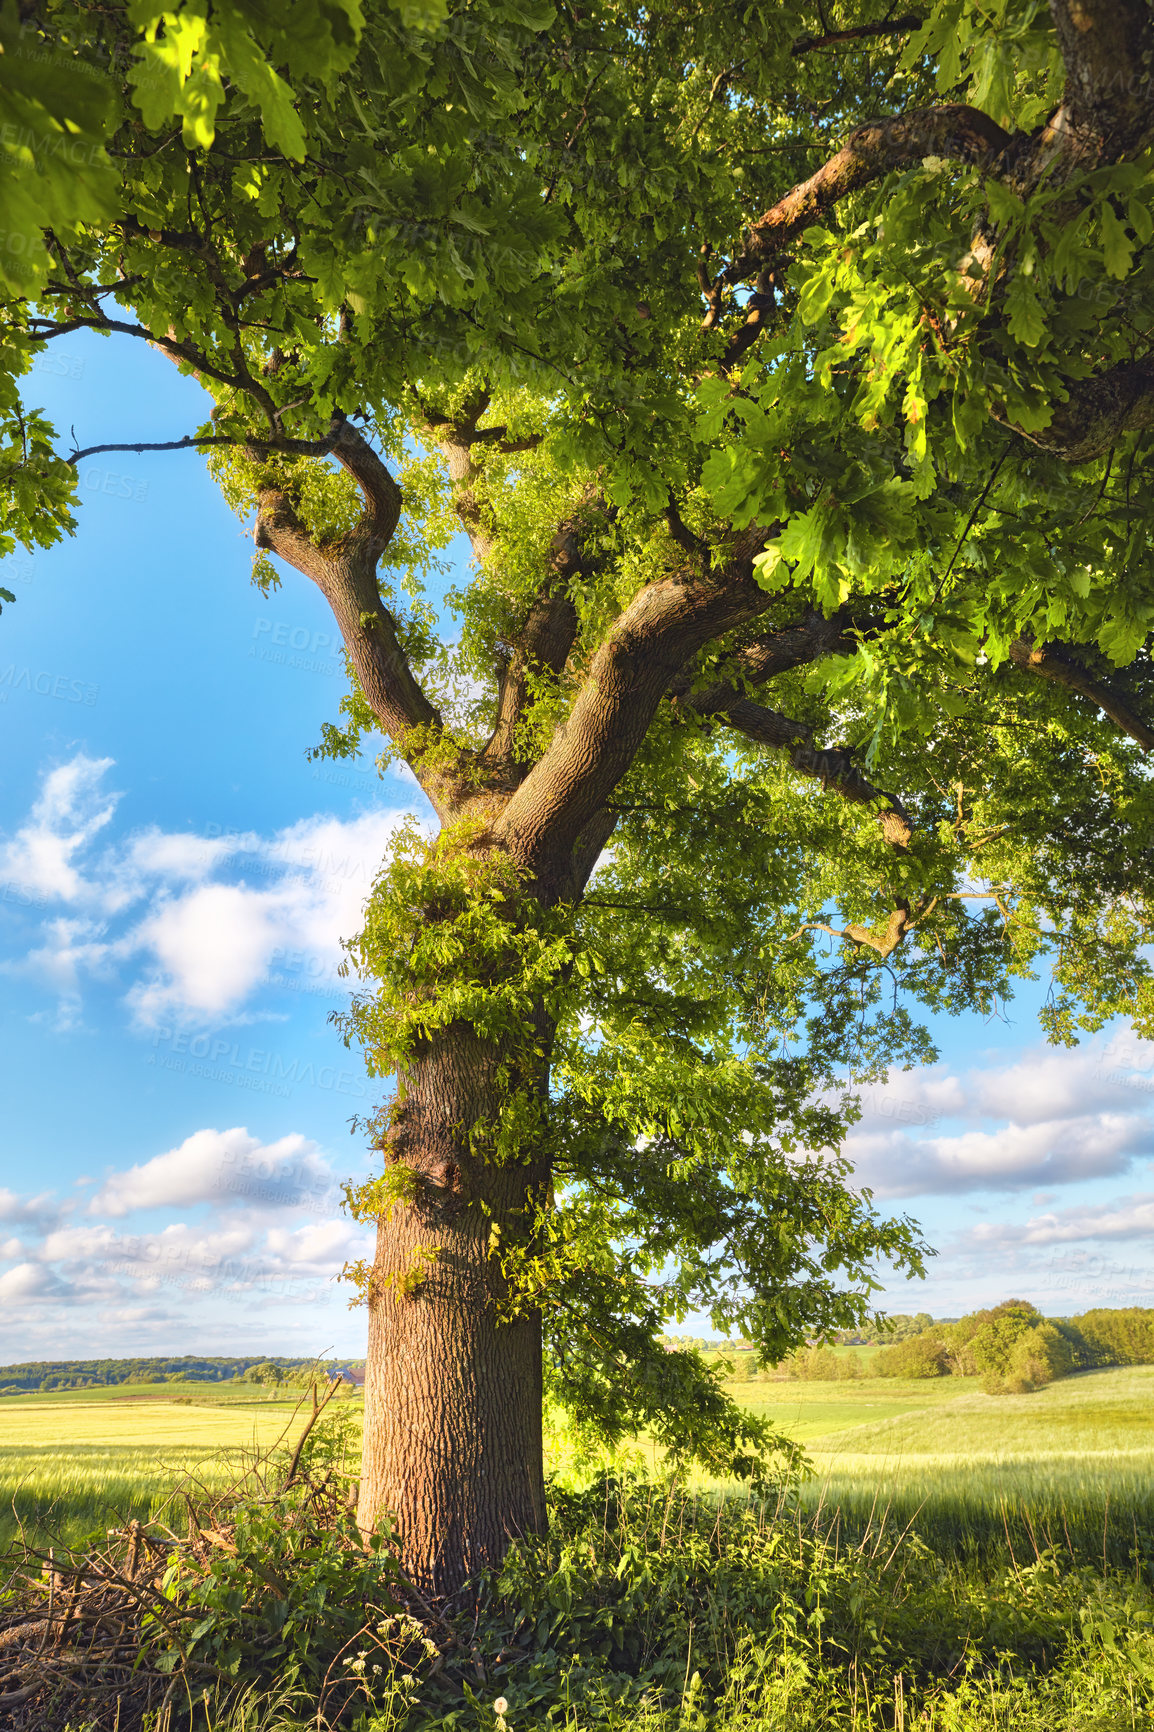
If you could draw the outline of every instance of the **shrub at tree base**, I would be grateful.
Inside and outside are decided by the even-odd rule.
[[[399,1581],[388,1545],[366,1555],[312,1478],[284,1498],[246,1500],[187,1539],[169,1563],[157,1607],[132,1623],[143,1661],[122,1689],[107,1690],[111,1637],[84,1646],[73,1631],[70,1659],[82,1693],[59,1689],[66,1653],[50,1638],[39,1664],[59,1682],[3,1722],[21,1732],[140,1732],[158,1726],[216,1732],[299,1732],[341,1724],[365,1732],[536,1732],[563,1725],[586,1732],[838,1732],[888,1732],[904,1723],[926,1732],[1104,1732],[1146,1725],[1154,1705],[1154,1597],[1130,1558],[1125,1576],[1053,1551],[963,1570],[907,1530],[894,1540],[882,1511],[858,1531],[745,1501],[719,1505],[663,1486],[606,1482],[552,1500],[550,1535],[514,1548],[501,1571],[484,1578],[467,1615],[453,1602],[424,1603]],[[42,1582],[2,1622],[24,1619],[29,1650],[54,1628]],[[115,1577],[143,1579],[124,1553],[100,1565],[107,1605]],[[92,1564],[58,1575],[58,1587],[85,1611],[79,1583]],[[126,1543],[142,1558],[148,1544],[131,1535]]]

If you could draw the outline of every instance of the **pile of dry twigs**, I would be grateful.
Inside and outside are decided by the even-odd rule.
[[[147,1612],[169,1623],[180,1614],[159,1590],[174,1542],[146,1532],[136,1522],[108,1536],[107,1545],[82,1557],[25,1547],[9,1580],[0,1613],[0,1726],[40,1732],[78,1720],[120,1726],[124,1732],[135,1732],[147,1713],[161,1710],[181,1681],[141,1663],[143,1621]]]

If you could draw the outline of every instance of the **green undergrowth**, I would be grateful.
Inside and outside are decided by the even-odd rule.
[[[202,1699],[190,1724],[215,1732],[299,1732],[318,1724],[316,1687],[285,1689],[294,1655],[271,1631],[308,1630],[309,1660],[300,1677],[328,1675],[328,1647],[352,1689],[339,1720],[354,1732],[861,1732],[1136,1732],[1154,1719],[1154,1598],[1146,1546],[1117,1568],[1074,1547],[1043,1547],[1023,1557],[997,1551],[992,1523],[980,1563],[941,1549],[879,1509],[858,1524],[845,1512],[697,1496],[647,1482],[607,1480],[580,1493],[554,1491],[550,1534],[513,1550],[500,1574],[480,1584],[480,1607],[431,1616],[413,1605],[372,1621],[350,1642],[349,1609],[322,1546],[309,1550],[297,1607],[283,1604],[234,1558],[196,1589],[218,1663],[224,1662],[235,1625],[244,1657],[230,1684]],[[333,1610],[307,1600],[324,1580]],[[190,1723],[174,1708],[160,1732]]]
[[[356,1420],[343,1413],[325,1417],[312,1435],[289,1504],[275,1493],[283,1444],[214,1515],[240,1556],[202,1550],[202,1566],[171,1590],[189,1598],[185,1643],[198,1700],[172,1698],[163,1718],[140,1732],[303,1732],[337,1724],[351,1732],[1044,1732],[1131,1732],[1154,1725],[1154,1485],[1149,1474],[1151,1368],[1074,1378],[1031,1396],[996,1398],[978,1394],[813,1438],[813,1474],[767,1502],[718,1486],[687,1489],[659,1481],[639,1448],[606,1462],[574,1432],[551,1428],[551,1523],[548,1538],[516,1548],[468,1613],[424,1607],[398,1584],[385,1546],[367,1574],[346,1498],[358,1466]],[[137,1732],[125,1718],[64,1722],[74,1732]],[[154,1628],[148,1664],[181,1668]],[[315,1516],[327,1498],[329,1527]]]
[[[808,1732],[848,1728],[1029,1726],[1099,1728],[1147,1725],[1154,1705],[1154,1597],[1142,1556],[1115,1570],[1078,1551],[1045,1549],[1014,1560],[988,1532],[982,1568],[959,1559],[956,1545],[941,1550],[879,1508],[858,1524],[844,1512],[687,1497],[641,1485],[623,1488],[611,1483],[556,1500],[552,1534],[540,1547],[515,1553],[490,1591],[482,1626],[492,1666],[488,1700],[457,1706],[431,1698],[410,1714],[410,1729],[486,1726],[494,1695],[508,1701],[508,1726],[586,1728],[617,1732],[641,1725],[666,1732]]]

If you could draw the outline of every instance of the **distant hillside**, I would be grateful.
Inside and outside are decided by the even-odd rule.
[[[175,1357],[131,1358],[30,1362],[0,1367],[0,1393],[21,1391],[62,1389],[177,1380],[217,1382],[240,1377],[253,1366],[273,1365],[286,1372],[315,1363],[308,1358],[279,1358],[258,1354],[240,1358],[225,1358],[185,1356]]]

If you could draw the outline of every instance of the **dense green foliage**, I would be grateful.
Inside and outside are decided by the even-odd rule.
[[[191,1650],[181,1654],[158,1630],[146,1649],[145,1665],[194,1664],[196,1650],[223,1663],[227,1677],[191,1721],[192,1726],[292,1732],[339,1712],[361,1732],[487,1732],[502,1725],[541,1732],[561,1724],[582,1732],[858,1732],[916,1726],[935,1732],[1139,1732],[1154,1707],[1154,1603],[1146,1558],[1131,1556],[1120,1570],[1059,1543],[1010,1556],[993,1510],[988,1551],[982,1561],[954,1558],[876,1512],[859,1525],[828,1511],[815,1520],[788,1509],[690,1498],[667,1487],[608,1482],[554,1498],[550,1539],[516,1548],[468,1616],[411,1614],[390,1600],[392,1572],[365,1558],[351,1595],[353,1562],[337,1531],[310,1524],[295,1500],[216,1511],[234,1549],[169,1571],[173,1605],[194,1593],[200,1617]],[[230,1695],[248,1705],[228,1715]]]
[[[988,1393],[1025,1393],[1078,1371],[1108,1366],[1154,1364],[1154,1309],[1095,1310],[1071,1319],[1048,1319],[1028,1301],[1008,1300],[993,1308],[938,1322],[924,1314],[900,1322],[915,1325],[876,1335],[882,1350],[865,1358],[814,1344],[798,1350],[782,1363],[781,1370],[791,1377],[812,1381],[852,1379],[864,1376],[901,1379],[981,1375]]]
[[[1154,1312],[1135,1308],[1116,1312],[1098,1311],[1070,1319],[1047,1320],[1035,1306],[1023,1301],[1009,1300],[990,1310],[973,1313],[952,1324],[926,1332],[905,1347],[906,1353],[919,1347],[923,1354],[936,1354],[942,1373],[981,1374],[989,1392],[1019,1393],[1038,1388],[1075,1371],[1110,1365],[1154,1363]],[[898,1368],[898,1360],[882,1355],[881,1374],[908,1375]]]
[[[117,11],[106,9],[107,29],[93,31],[91,20],[75,9],[53,8],[8,4],[0,12],[0,142],[4,172],[0,197],[0,281],[14,291],[35,292],[48,280],[52,260],[50,235],[68,245],[86,223],[114,220],[120,211],[118,167],[107,147],[123,102],[154,128],[179,119],[186,144],[212,144],[226,85],[232,84],[257,110],[266,142],[296,161],[304,157],[304,131],[294,107],[293,90],[277,68],[295,80],[303,73],[331,80],[347,70],[355,55],[363,20],[358,0],[291,0],[272,11],[249,0],[225,0],[210,6],[198,0],[179,0],[174,11],[156,10],[149,0],[137,0]],[[439,0],[408,0],[406,23],[419,26],[440,16]]]
[[[1154,1310],[1134,1307],[1123,1309],[1094,1309],[1072,1320],[1083,1338],[1100,1356],[1097,1363],[1131,1365],[1154,1363]]]

